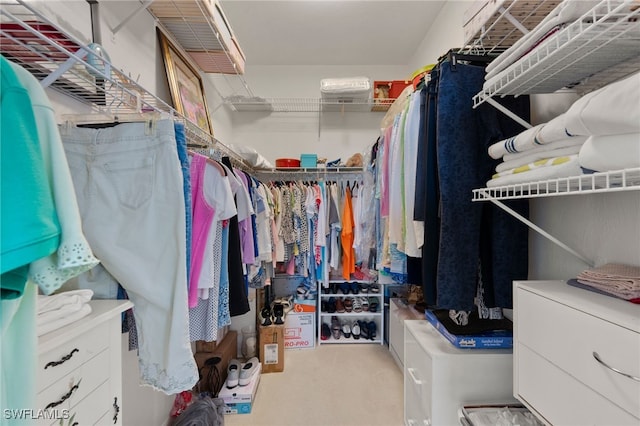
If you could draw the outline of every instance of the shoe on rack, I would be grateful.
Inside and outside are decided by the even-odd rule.
[[[360,292],[363,293],[367,293],[369,292],[370,284],[366,283],[361,283],[360,286]]]
[[[351,282],[350,285],[351,292],[355,295],[355,294],[359,294],[361,292],[360,289],[360,284],[357,282]]]
[[[273,307],[273,316],[274,318],[273,323],[276,324],[284,324],[284,316],[285,314],[283,305],[279,304],[275,304]]]
[[[345,306],[342,298],[340,297],[341,298],[336,298],[335,304],[336,306],[336,312],[339,313],[344,313],[345,311]]]
[[[272,321],[271,310],[269,307],[265,307],[260,310],[259,316],[260,324],[263,326],[267,326],[272,324]]]
[[[344,304],[344,308],[347,313],[352,312],[353,308],[353,299],[349,297],[347,297],[346,299],[345,297],[343,304]]]
[[[333,294],[337,294],[338,292],[338,283],[334,282],[330,283],[329,282],[330,292]]]
[[[375,322],[376,321],[370,321],[367,323],[368,331],[368,336],[369,340],[375,340],[376,336],[376,332],[377,326]]]
[[[360,329],[360,336],[365,340],[369,338],[368,335],[368,328],[367,321],[362,320],[358,320],[358,324]]]
[[[336,311],[336,300],[334,297],[330,297],[327,302],[327,307],[326,305],[327,311],[325,312],[330,313],[335,313]]]
[[[334,339],[340,339],[341,333],[341,329],[339,321],[337,317],[338,316],[332,316],[331,323],[331,328],[332,334]]]
[[[257,372],[260,366],[260,360],[256,357],[252,357],[245,363],[243,363],[239,373],[239,377],[238,382],[239,386],[245,386],[249,384]]]
[[[345,295],[349,294],[350,290],[351,290],[351,286],[349,282],[344,282],[339,284],[341,292]]]
[[[351,328],[349,324],[345,322],[345,323],[342,324],[342,333],[346,339],[351,337]]]
[[[353,299],[352,306],[353,311],[357,313],[358,313],[362,312],[363,308],[362,302],[361,301],[361,297],[357,296],[356,295]]]
[[[378,297],[370,297],[369,300],[369,311],[374,313],[378,311],[378,307],[379,303],[378,301]]]
[[[241,366],[242,366],[240,361],[236,359],[230,359],[227,369],[227,374],[226,387],[230,389],[235,388],[239,383],[239,378]]]
[[[360,301],[362,306],[362,310],[366,312],[367,310],[368,312],[370,307],[369,300],[366,296],[362,297],[361,296]]]
[[[369,288],[369,292],[372,293],[379,293],[380,291],[379,285],[377,284],[371,284]]]
[[[321,329],[321,340],[328,340],[331,335],[331,331],[329,325],[325,323],[323,323]]]
[[[354,322],[351,328],[351,332],[355,340],[359,340],[361,333],[359,322],[360,321],[354,321]]]

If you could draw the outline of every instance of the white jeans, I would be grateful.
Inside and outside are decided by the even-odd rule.
[[[111,275],[124,287],[133,303],[139,342],[139,365],[142,383],[171,394],[192,388],[198,380],[198,373],[189,342],[186,271],[186,234],[183,180],[176,147],[174,125],[170,119],[156,122],[154,130],[145,134],[146,123],[127,123],[104,129],[74,128],[61,130],[63,142],[74,184],[82,219],[83,229],[93,251],[109,274],[91,273],[79,279],[80,287],[96,289],[112,285]]]

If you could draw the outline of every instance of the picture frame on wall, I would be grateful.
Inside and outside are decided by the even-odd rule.
[[[203,130],[212,135],[213,131],[208,110],[203,83],[196,69],[192,66],[172,43],[162,31],[158,29],[158,35],[169,86],[174,107],[176,111]]]

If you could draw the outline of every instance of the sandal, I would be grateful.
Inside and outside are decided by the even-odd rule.
[[[353,298],[353,303],[352,301],[353,306],[352,308],[354,312],[358,313],[362,312],[363,308],[362,302],[360,297],[357,296]]]
[[[337,298],[335,302],[336,310],[337,313],[344,313],[345,311],[345,305],[342,299],[343,298]]]

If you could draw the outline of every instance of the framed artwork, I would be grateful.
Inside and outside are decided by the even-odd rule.
[[[176,111],[205,131],[213,135],[213,129],[211,124],[202,81],[196,69],[194,69],[164,34],[158,28],[158,34],[159,38],[173,104]]]

